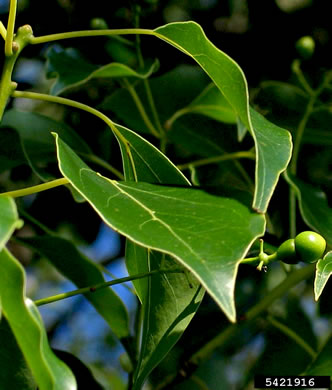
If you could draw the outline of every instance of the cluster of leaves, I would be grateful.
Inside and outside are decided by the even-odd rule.
[[[55,79],[48,94],[21,91],[8,84],[8,64],[16,53],[8,53],[3,67],[1,105],[5,106],[8,97],[42,100],[48,109],[53,102],[73,107],[65,113],[79,110],[78,124],[69,116],[34,111],[11,108],[4,113],[1,124],[0,165],[7,178],[2,185],[5,193],[0,198],[0,241],[1,363],[0,386],[31,389],[75,389],[80,378],[50,348],[37,305],[48,303],[61,298],[52,297],[33,302],[26,295],[25,269],[10,251],[8,243],[27,247],[48,261],[83,293],[124,346],[132,366],[128,381],[130,389],[140,390],[148,377],[155,388],[175,387],[181,376],[190,385],[192,366],[204,361],[214,349],[222,347],[219,358],[240,351],[243,344],[250,346],[260,330],[265,329],[265,343],[254,366],[247,367],[242,384],[247,385],[255,374],[331,375],[331,335],[317,355],[317,337],[302,305],[303,288],[288,299],[280,311],[269,308],[272,302],[285,294],[291,287],[313,275],[314,267],[271,265],[268,274],[256,275],[250,265],[240,265],[250,250],[254,255],[258,250],[257,239],[267,233],[267,250],[273,252],[288,235],[288,223],[281,220],[290,217],[290,235],[295,236],[297,228],[308,226],[325,237],[329,246],[332,242],[332,213],[325,194],[317,185],[328,184],[328,150],[330,139],[326,123],[331,122],[331,73],[325,72],[317,89],[311,86],[301,71],[299,61],[295,61],[293,67],[297,85],[269,81],[261,85],[250,104],[246,78],[237,63],[210,42],[197,22],[177,22],[150,30],[101,30],[36,37],[17,34],[13,42],[35,45],[68,38],[101,35],[110,36],[104,47],[121,49],[123,61],[97,65],[82,56],[79,50],[55,45],[48,48],[45,75]],[[138,324],[133,334],[125,304],[113,290],[105,287],[104,269],[78,251],[75,239],[69,240],[49,230],[28,211],[33,207],[13,198],[61,185],[66,184],[72,195],[71,202],[84,210],[87,204],[97,213],[102,221],[126,238],[125,257],[128,274],[132,278],[139,304],[136,315]],[[164,41],[190,58],[192,62],[164,72],[155,58],[142,58],[139,40],[119,38],[122,34],[142,34]],[[298,174],[299,157],[306,144],[314,145],[322,156],[326,155],[326,164],[316,163],[321,172],[320,181],[312,183],[313,169],[302,177]],[[316,264],[315,289],[316,300],[321,296],[332,272],[331,251]],[[30,170],[24,186],[39,184],[25,190],[14,190],[13,171],[27,165]],[[14,231],[23,227],[21,218],[39,228],[29,237],[16,237]],[[98,95],[98,110],[91,105],[92,96],[84,96],[90,105],[77,102],[74,95],[85,90]],[[202,322],[206,328],[211,315],[219,315],[220,310],[224,313],[217,328],[202,336]],[[79,130],[87,115],[94,116],[89,125],[100,129],[87,134]],[[269,282],[283,271],[287,277],[273,289]],[[197,385],[210,380],[204,368],[195,378]],[[283,359],[286,347],[296,363],[292,366]],[[48,206],[61,210],[55,194]],[[279,197],[290,200],[290,211],[279,201]],[[242,318],[241,325],[228,325],[226,320],[235,321]],[[43,192],[31,200],[36,205]],[[2,32],[7,44],[10,26],[8,22],[7,36]],[[162,362],[166,356],[172,361],[171,365]],[[138,58],[136,67],[131,65],[133,57]],[[252,321],[262,314],[262,322]],[[18,363],[12,371],[12,360]],[[191,339],[190,348],[184,346]]]

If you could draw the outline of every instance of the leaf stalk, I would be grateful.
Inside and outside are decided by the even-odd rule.
[[[165,273],[183,273],[183,269],[174,269],[172,270],[156,270],[148,272],[125,277],[110,281],[101,283],[83,288],[78,289],[68,292],[59,294],[34,301],[34,303],[38,306],[44,305],[78,295],[90,293],[93,293],[100,289],[127,282],[143,278],[152,276],[156,274]]]
[[[64,178],[60,178],[60,179],[53,180],[45,183],[18,190],[11,191],[2,193],[1,192],[0,197],[2,197],[6,196],[15,198],[30,195],[47,190],[60,186],[64,185],[69,183],[68,179]]]

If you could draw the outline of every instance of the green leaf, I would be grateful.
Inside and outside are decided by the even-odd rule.
[[[11,236],[15,229],[21,228],[23,224],[23,221],[18,219],[17,208],[16,210],[16,205],[13,199],[5,196],[0,196],[0,251],[2,249]],[[1,304],[0,307],[1,309]]]
[[[41,317],[36,307],[31,300],[25,297],[25,288],[26,282],[24,270],[18,261],[4,248],[0,253],[1,272],[0,275],[0,295],[2,303],[3,314],[7,321],[24,356],[27,363],[40,390],[76,390],[76,380],[69,368],[60,360],[54,355],[48,344],[46,332],[43,325]]]
[[[162,274],[135,281],[134,285],[143,307],[143,318],[141,347],[134,376],[134,388],[140,389],[147,376],[151,371],[166,355],[181,336],[197,310],[204,294],[204,290],[200,288],[199,283],[195,280],[191,280],[191,286],[183,274]],[[129,157],[122,139],[118,138],[122,152],[125,178],[131,180],[147,181],[153,183],[165,183],[177,185],[189,185],[188,181],[178,169],[172,164],[170,160],[151,144],[135,133],[117,124],[117,129],[129,144],[131,157]],[[146,272],[162,268],[174,268],[176,264],[173,258],[155,251],[151,251],[128,240],[126,244],[126,264],[130,275]],[[160,315],[165,312],[168,315]]]
[[[77,50],[70,48],[64,50],[54,47],[52,47],[47,54],[48,61],[46,70],[48,78],[56,77],[56,80],[50,91],[52,95],[59,95],[73,87],[81,86],[90,80],[96,78],[120,78],[122,77],[144,79],[149,77],[159,66],[159,62],[155,61],[150,67],[142,72],[137,72],[125,65],[120,63],[112,63],[102,66],[93,65],[84,59]]]
[[[37,237],[23,238],[19,240],[27,244],[51,262],[63,275],[74,283],[79,288],[91,286],[105,281],[99,266],[79,252],[71,242],[62,238],[53,236],[35,236]],[[129,323],[128,314],[125,306],[122,301],[114,291],[110,288],[105,288],[92,293],[85,294],[85,296],[98,312],[107,322],[117,337],[122,338],[129,336]]]
[[[6,319],[2,318],[0,322],[0,368],[1,366],[0,375],[0,388],[3,389],[11,389],[9,388],[24,390],[35,390],[37,387],[30,370],[26,363],[21,351],[11,330]]]
[[[174,46],[195,60],[211,78],[243,123],[245,127],[249,129],[254,139],[256,148],[256,186],[253,207],[260,212],[265,212],[281,172],[285,170],[291,157],[291,138],[289,132],[274,125],[265,126],[270,123],[253,110],[249,110],[248,89],[245,77],[240,67],[228,56],[213,45],[206,37],[200,26],[193,22],[181,22],[179,23],[171,23],[153,30],[156,36]],[[275,155],[274,164],[270,166],[270,154],[273,149],[279,151]]]
[[[255,130],[256,148],[256,178],[260,178],[256,180],[255,191],[255,197],[253,207],[258,211],[265,212],[270,198],[272,196],[280,174],[287,166],[290,159],[292,146],[290,133],[270,122],[254,110],[250,109],[252,125]]]
[[[186,178],[166,156],[150,143],[134,132],[120,125],[116,125],[117,129],[126,140],[131,152],[131,156],[132,160],[128,158],[126,145],[118,136],[117,138],[120,145],[123,160],[124,170],[126,180],[133,181],[136,179],[151,183],[159,183],[177,185],[189,185],[190,183]]]
[[[54,145],[54,140],[51,135],[51,131],[56,131],[75,151],[86,153],[91,153],[91,149],[73,129],[67,125],[40,114],[29,112],[24,112],[12,109],[7,111],[4,116],[0,127],[7,127],[14,128],[20,136],[23,150],[26,158],[33,171],[44,181],[55,178],[47,169],[47,164],[56,161],[56,155]]]
[[[332,274],[332,250],[325,255],[323,259],[319,259],[317,263],[316,264],[316,270],[314,286],[315,300],[317,301],[319,298],[328,280]]]
[[[207,116],[218,121],[232,124],[236,123],[237,119],[233,109],[217,87],[212,83],[211,83],[188,105],[183,108],[179,110],[171,117],[165,125],[170,128],[174,121],[183,115],[190,114],[199,114]]]
[[[148,287],[146,295],[143,299],[145,308],[144,315],[146,319],[143,329],[140,356],[134,377],[134,390],[140,390],[146,377],[168,352],[172,346],[176,343],[192,319],[200,304],[204,294],[204,290],[193,276],[180,273],[158,274],[148,279]],[[151,269],[160,268],[160,262],[163,269],[174,268],[174,260],[169,256],[153,251],[149,251],[149,265]]]
[[[328,204],[327,198],[325,193],[319,189],[293,176],[287,171],[284,174],[286,180],[295,191],[297,197],[299,202],[299,206],[302,218],[308,226],[317,231],[322,235],[331,246],[332,242],[332,208]]]
[[[97,174],[81,161],[69,147],[56,137],[58,151],[59,167],[62,173],[70,182],[91,204],[106,223],[136,243],[171,255],[192,272],[210,293],[231,321],[235,321],[234,288],[238,265],[255,239],[264,233],[265,219],[263,215],[255,214],[236,200],[214,196],[204,191],[190,188],[165,187],[146,183],[118,182],[110,180]]]
[[[319,353],[317,357],[305,373],[305,375],[323,375],[331,376],[332,370],[332,337],[331,335]]]

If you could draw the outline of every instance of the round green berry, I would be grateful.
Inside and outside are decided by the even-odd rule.
[[[313,55],[315,48],[315,42],[311,36],[303,36],[295,43],[296,49],[300,56],[304,59],[309,59]]]
[[[319,234],[315,232],[311,231],[305,231],[295,236],[295,247],[296,253],[301,261],[308,263],[312,263],[317,261],[322,257],[326,248],[326,242],[324,238]]]
[[[108,29],[108,26],[106,22],[103,18],[94,18],[90,21],[90,25],[92,29],[100,30],[103,29]]]
[[[277,259],[283,261],[284,263],[291,264],[295,264],[299,262],[298,256],[297,256],[295,248],[295,240],[293,239],[289,239],[287,240],[281,244],[277,251]]]
[[[127,353],[124,353],[120,355],[119,360],[120,364],[124,371],[131,373],[133,370],[133,366],[131,361]]]

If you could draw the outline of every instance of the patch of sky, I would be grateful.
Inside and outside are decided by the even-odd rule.
[[[9,0],[0,0],[0,13],[7,13],[8,11],[9,4]]]
[[[33,59],[22,58],[17,61],[13,75],[13,80],[19,83],[24,83],[32,85],[38,84],[43,81],[44,69],[44,64],[42,61]]]
[[[106,225],[107,224],[102,223],[99,230],[98,234],[94,242],[90,245],[86,247],[80,247],[80,249],[84,254],[98,263],[108,259],[114,257],[119,253],[120,249],[120,238],[118,234],[113,230]]]
[[[124,380],[126,376],[119,363],[119,357],[124,351],[123,347],[113,334],[105,320],[100,316],[89,302],[82,296],[76,296],[44,306],[39,308],[47,328],[52,328],[55,324],[55,328],[52,334],[51,347],[70,352],[87,364],[102,366],[107,370],[115,370],[120,372]],[[104,224],[102,224],[95,241],[88,247],[80,248],[81,251],[91,259],[99,263],[117,256],[120,251],[120,239],[118,234]],[[77,289],[74,285],[66,280],[42,283],[35,299]],[[118,285],[113,287],[114,291],[118,294],[128,308],[129,314],[133,321],[137,302],[135,295],[130,291],[132,284],[127,282],[126,285]],[[104,273],[106,280],[128,276],[123,257],[110,262],[106,267],[111,275]]]

